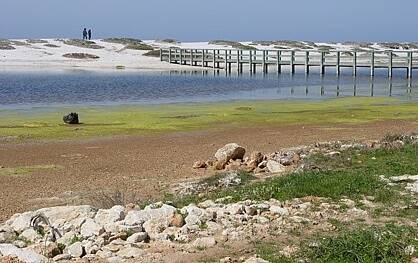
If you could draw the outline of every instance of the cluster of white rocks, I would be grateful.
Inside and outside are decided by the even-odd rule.
[[[147,206],[143,209],[133,206],[115,206],[110,209],[96,209],[90,206],[70,206],[47,208],[15,215],[0,226],[0,256],[16,256],[23,262],[45,262],[68,261],[82,258],[88,260],[103,259],[109,262],[121,262],[136,259],[140,262],[153,262],[157,258],[148,248],[157,246],[161,249],[168,246],[172,249],[186,253],[198,251],[231,241],[235,241],[258,238],[273,228],[276,234],[283,233],[298,226],[307,224],[320,225],[325,228],[333,228],[325,222],[327,218],[338,216],[339,206],[322,202],[319,209],[311,209],[313,205],[310,201],[296,199],[282,203],[273,199],[268,201],[258,202],[249,200],[225,205],[226,198],[214,201],[208,200],[198,204],[191,204],[180,209],[167,204],[158,203]],[[342,216],[346,218],[366,217],[368,213],[355,207],[355,203],[349,200],[347,215]],[[34,226],[34,219],[41,217],[47,219],[37,222]],[[260,260],[247,262],[265,262]]]

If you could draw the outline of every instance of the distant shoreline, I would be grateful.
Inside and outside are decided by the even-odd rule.
[[[113,38],[105,40],[93,40],[85,43],[81,40],[59,39],[50,39],[28,40],[22,39],[0,40],[0,70],[13,70],[40,69],[44,70],[67,69],[103,71],[125,70],[140,71],[192,70],[196,70],[196,67],[161,62],[157,55],[147,56],[146,53],[153,49],[173,47],[203,49],[227,49],[256,48],[260,50],[267,49],[304,49],[343,50],[386,50],[390,49],[397,50],[405,50],[418,49],[418,44],[412,43],[357,43],[353,42],[341,43],[321,43],[294,41],[265,41],[239,42],[223,40],[218,40],[206,42],[189,42],[181,43],[174,40],[140,40],[121,38]],[[78,58],[70,58],[75,55]]]

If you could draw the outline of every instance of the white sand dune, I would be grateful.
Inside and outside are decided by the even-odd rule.
[[[192,68],[188,66],[182,66],[165,62],[161,62],[159,58],[144,56],[147,51],[134,50],[126,49],[123,44],[116,44],[105,42],[101,40],[93,40],[96,44],[105,47],[102,49],[95,49],[85,48],[64,44],[62,40],[48,39],[44,39],[50,43],[59,47],[48,47],[43,43],[38,43],[26,45],[14,45],[15,50],[0,50],[0,70],[5,70],[26,68],[43,70],[73,68],[103,70],[115,70],[117,66],[122,66],[127,70],[185,70]],[[186,48],[194,48],[199,49],[206,48],[210,49],[215,48],[231,48],[230,46],[224,45],[214,45],[207,42],[194,42],[174,44],[150,40],[143,42],[157,48],[174,46]],[[86,53],[99,56],[99,59],[71,59],[62,56],[68,53]],[[345,45],[338,43],[315,43],[318,45],[325,45],[338,50],[350,50],[356,47],[352,44]],[[256,45],[257,49],[273,49],[275,45]],[[376,50],[383,50],[384,48],[376,44],[370,46]],[[252,42],[242,42],[246,46]],[[26,40],[15,40],[17,41],[26,42]],[[279,45],[283,47],[287,45]]]

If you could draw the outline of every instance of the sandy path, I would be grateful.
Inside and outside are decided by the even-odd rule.
[[[329,125],[315,126],[274,126],[258,128],[226,128],[222,130],[181,133],[136,137],[131,136],[72,141],[55,141],[0,145],[0,166],[9,167],[52,164],[64,167],[56,170],[40,170],[30,174],[18,176],[0,176],[0,222],[15,213],[42,206],[83,202],[81,196],[105,189],[127,189],[138,194],[141,198],[158,197],[171,183],[192,178],[211,174],[211,171],[197,171],[190,168],[195,160],[205,160],[214,154],[217,149],[229,142],[236,142],[246,147],[248,151],[257,150],[265,152],[272,152],[283,147],[293,146],[327,140],[346,139],[369,139],[378,138],[389,132],[396,133],[418,131],[418,122],[388,121],[364,125],[341,125],[337,127]]]

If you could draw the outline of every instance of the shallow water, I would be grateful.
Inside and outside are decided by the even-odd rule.
[[[385,72],[378,72],[374,78],[367,77],[367,71],[362,72],[354,79],[348,72],[339,77],[329,73],[322,77],[314,73],[308,76],[301,74],[290,75],[284,73],[280,75],[273,73],[265,75],[259,74],[251,76],[247,74],[238,76],[233,74],[226,76],[222,71],[219,75],[211,72],[161,72],[155,73],[111,72],[103,73],[88,71],[76,71],[59,71],[46,73],[36,72],[0,71],[0,109],[27,109],[39,107],[82,105],[93,106],[112,105],[177,103],[204,102],[213,102],[237,100],[270,100],[274,99],[295,100],[317,100],[331,98],[353,96],[394,97],[406,100],[418,100],[418,90],[416,81],[406,79],[403,72],[395,72],[395,76],[391,80],[387,78]]]

